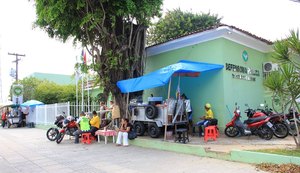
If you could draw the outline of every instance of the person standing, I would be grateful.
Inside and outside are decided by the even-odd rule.
[[[2,114],[1,118],[2,122],[2,126],[4,129],[6,122],[7,118],[6,115],[6,111],[2,110]]]
[[[185,111],[188,119],[189,125],[189,132],[190,134],[194,133],[193,125],[193,121],[192,110],[190,99],[188,99],[186,95],[183,93],[181,96],[181,98],[183,101],[185,105]]]
[[[204,107],[205,109],[205,115],[199,118],[202,120],[197,122],[197,126],[199,126],[199,135],[200,137],[204,134],[201,133],[203,133],[202,126],[205,128],[208,125],[209,121],[210,120],[214,118],[214,115],[212,109],[211,110],[211,105],[208,103],[206,103]]]
[[[119,106],[114,103],[114,101],[110,101],[111,106],[110,110],[111,108],[112,114],[112,118],[113,124],[115,127],[119,127],[120,115],[120,110]]]
[[[99,109],[100,113],[100,116],[101,120],[104,119],[106,119],[106,110],[108,109],[104,102],[102,100],[100,103],[100,111]]]

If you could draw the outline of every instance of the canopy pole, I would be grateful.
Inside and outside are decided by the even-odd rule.
[[[168,93],[168,99],[170,99],[170,95],[171,85],[171,81],[172,83],[171,76],[169,80]]]
[[[129,118],[128,113],[128,109],[129,97],[129,93],[127,93],[127,97],[126,108],[126,112],[125,117],[128,118]]]
[[[165,121],[165,128],[164,131],[165,129],[164,136],[164,141],[166,141],[167,130],[168,120],[168,113],[165,118],[166,118]],[[169,80],[168,93],[168,101],[170,99],[170,95],[171,85],[172,79],[171,81],[172,77],[171,76]]]

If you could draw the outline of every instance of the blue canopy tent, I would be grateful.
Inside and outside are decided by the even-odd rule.
[[[117,86],[118,86],[122,93],[127,93],[134,92],[166,85],[169,81],[169,79],[173,76],[171,75],[186,76],[197,77],[202,72],[203,72],[222,69],[224,67],[223,65],[198,62],[188,61],[186,60],[182,60],[177,63],[164,67],[153,72],[147,74],[143,76],[126,80],[122,80],[117,82]]]
[[[167,85],[165,84],[169,83],[168,95],[168,99],[170,97],[171,77],[174,76],[182,76],[195,77],[199,76],[201,72],[203,72],[222,69],[224,67],[223,65],[198,62],[189,61],[185,60],[180,60],[179,62],[162,68],[155,71],[147,74],[143,76],[126,80],[122,80],[117,82],[117,86],[118,86],[122,93],[128,93],[127,100],[127,105],[129,101],[129,93],[157,87]],[[167,126],[165,126],[165,131],[164,140],[166,140],[166,136]],[[126,116],[127,114],[127,108],[126,110]]]
[[[22,107],[27,107],[27,106],[31,107],[39,105],[43,105],[45,104],[41,102],[36,100],[31,100],[27,101],[21,104]]]

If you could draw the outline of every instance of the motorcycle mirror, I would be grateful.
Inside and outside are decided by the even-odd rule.
[[[235,102],[235,106],[237,106],[237,102]]]
[[[249,107],[249,105],[247,104],[244,105],[247,107]]]

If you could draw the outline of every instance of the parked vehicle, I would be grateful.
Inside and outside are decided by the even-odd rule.
[[[288,114],[285,115],[285,121],[289,126],[289,133],[290,135],[294,135],[298,134],[296,132],[296,124],[297,124],[299,131],[300,131],[300,114],[297,112],[295,112],[296,118],[296,122],[295,122],[293,114],[293,109],[290,109]],[[300,132],[299,132],[299,133],[300,136]]]
[[[74,133],[78,128],[77,128],[75,119],[71,116],[67,116],[67,118],[63,120],[63,125],[62,129],[60,129],[56,139],[56,143],[59,144],[63,139],[66,134],[70,136],[74,136],[73,132]]]
[[[153,138],[158,138],[162,132],[163,127],[168,126],[173,126],[177,123],[186,123],[188,122],[187,118],[184,114],[184,102],[181,100],[168,99],[164,104],[162,97],[148,97],[148,104],[144,104],[136,102],[130,102],[129,109],[132,116],[131,120],[133,121],[133,125],[136,132],[138,136],[143,136],[146,131],[149,136]]]
[[[249,118],[242,123],[243,122],[239,119],[241,118],[241,113],[239,109],[239,105],[238,107],[236,103],[236,108],[234,112],[234,116],[230,122],[226,124],[225,132],[226,136],[231,137],[235,137],[239,135],[245,136],[252,135],[257,135],[261,138],[266,140],[270,140],[273,136],[273,129],[272,131],[273,124],[269,122],[270,118],[271,117],[265,116],[264,116],[253,118]],[[244,113],[249,114],[248,110],[249,111],[253,111],[252,109],[247,109]]]
[[[56,119],[54,123],[56,126],[57,127],[52,127],[48,129],[46,133],[47,139],[51,141],[55,141],[59,133],[59,128],[60,130],[63,126],[63,122],[65,118],[64,115],[60,115],[62,114],[58,115],[57,114]]]
[[[247,117],[250,118],[256,118],[266,116],[270,117],[270,120],[269,120],[273,125],[272,129],[274,134],[277,138],[284,138],[288,136],[289,132],[288,126],[284,120],[284,118],[282,114],[275,114],[271,108],[268,108],[268,106],[264,104],[259,105],[262,107],[264,107],[264,109],[259,109],[255,110],[250,108],[249,107],[246,103],[247,108],[248,106],[247,113]]]

